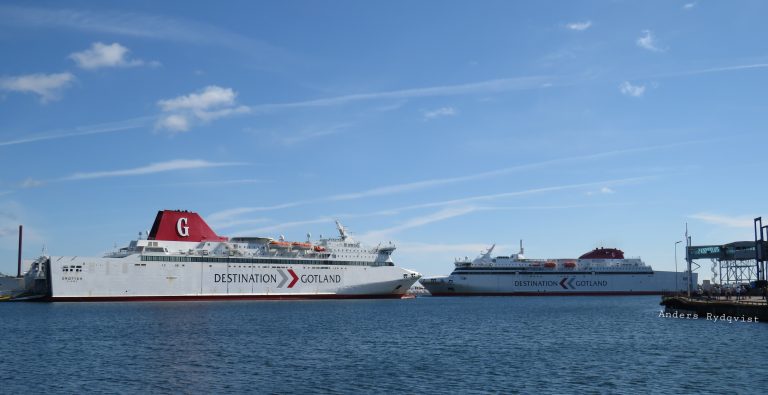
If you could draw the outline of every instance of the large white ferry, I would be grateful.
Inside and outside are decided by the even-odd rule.
[[[419,282],[434,296],[504,295],[633,295],[673,293],[686,290],[690,278],[696,285],[697,273],[691,278],[687,272],[679,272],[655,271],[639,258],[625,259],[622,250],[610,248],[598,248],[583,255],[576,259],[528,259],[524,257],[521,241],[520,252],[509,256],[500,256],[492,257],[493,246],[473,260],[466,258],[455,260],[455,269],[449,276],[424,278]]]
[[[391,257],[396,246],[390,244],[367,248],[351,238],[346,229],[337,221],[338,238],[321,238],[315,241],[292,242],[264,237],[224,237],[217,235],[195,212],[163,210],[159,212],[147,237],[131,241],[129,245],[103,257],[41,256],[32,263],[25,277],[28,294],[55,301],[172,300],[203,299],[301,299],[324,298],[400,298],[420,277],[419,273],[394,266]]]

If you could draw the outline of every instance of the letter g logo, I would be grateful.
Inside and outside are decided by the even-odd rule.
[[[177,232],[179,236],[184,237],[188,237],[189,235],[189,228],[187,225],[188,219],[184,217],[178,219],[178,221],[176,227]]]

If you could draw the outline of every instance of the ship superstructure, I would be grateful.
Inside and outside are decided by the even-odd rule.
[[[424,278],[419,281],[432,295],[443,296],[476,295],[618,295],[661,294],[685,291],[690,277],[687,272],[678,272],[655,271],[639,258],[625,258],[623,251],[613,248],[597,248],[575,259],[529,259],[525,257],[521,241],[519,253],[506,256],[492,256],[495,244],[474,259],[464,258],[456,259],[454,271],[448,276]],[[696,284],[697,276],[694,272],[692,280]]]
[[[40,256],[25,275],[28,291],[51,300],[169,300],[192,299],[389,298],[400,298],[421,277],[418,273],[395,266],[391,258],[396,246],[389,244],[368,248],[353,239],[341,223],[336,222],[339,237],[300,241],[288,241],[281,237],[225,237],[217,235],[197,213],[186,211],[163,210],[159,212],[147,237],[131,241],[128,246],[99,257],[59,256]]]

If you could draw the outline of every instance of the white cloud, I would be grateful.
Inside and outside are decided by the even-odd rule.
[[[589,196],[601,194],[614,194],[615,192],[616,191],[606,186],[603,186],[603,187],[596,191],[591,191],[587,192],[588,197]]]
[[[187,131],[197,122],[208,122],[228,116],[250,112],[250,108],[246,106],[237,106],[236,101],[237,93],[232,89],[211,85],[197,92],[179,96],[175,98],[157,101],[163,112],[170,113],[162,117],[156,124],[156,128],[172,132],[182,132]]]
[[[655,38],[653,34],[650,30],[643,30],[641,37],[637,38],[636,44],[640,47],[650,51],[659,52],[663,51],[663,49],[659,47]]]
[[[690,3],[688,3],[684,4],[682,8],[687,11],[693,9],[696,5],[696,3],[694,2]]]
[[[61,179],[61,181],[79,180],[103,178],[142,175],[181,170],[243,165],[245,163],[231,162],[211,162],[203,160],[172,160],[164,162],[150,164],[146,166],[135,168],[119,170],[101,171],[80,173],[76,173]]]
[[[443,117],[449,116],[453,116],[456,114],[456,110],[452,107],[442,107],[437,109],[429,111],[424,111],[423,114],[425,120],[428,120]]]
[[[643,97],[646,87],[643,85],[633,85],[629,82],[625,80],[619,87],[622,94],[632,97]]]
[[[43,181],[30,178],[25,179],[21,184],[21,188],[34,188],[42,186],[44,183]]]
[[[147,65],[160,65],[156,62],[146,62],[140,59],[130,59],[127,57],[129,49],[118,43],[108,45],[100,42],[92,43],[92,47],[81,52],[74,52],[68,56],[75,61],[80,68],[91,70],[106,67],[133,67]]]
[[[712,224],[735,228],[753,228],[754,226],[753,218],[746,216],[728,216],[706,213],[698,213],[689,216],[689,218],[696,219]]]
[[[156,127],[167,130],[171,132],[184,132],[190,129],[189,121],[185,115],[177,114],[173,114],[164,117],[159,120]]]
[[[566,27],[571,30],[579,31],[583,31],[586,30],[591,27],[592,23],[591,21],[586,21],[584,22],[576,22],[567,24]]]
[[[158,105],[165,111],[185,110],[187,109],[194,110],[206,110],[214,107],[231,106],[235,103],[236,93],[230,88],[224,88],[217,86],[209,86],[198,92],[180,96],[172,99],[164,100],[159,100]]]
[[[75,76],[68,72],[63,73],[47,74],[32,74],[0,78],[0,89],[10,91],[14,91],[26,93],[34,93],[40,96],[40,100],[44,103],[48,101],[59,99],[61,91],[69,86],[75,80]]]

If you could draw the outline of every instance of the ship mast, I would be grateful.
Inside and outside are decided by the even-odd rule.
[[[345,241],[349,236],[346,229],[339,221],[340,220],[335,220],[336,225],[340,235],[341,239]]]

